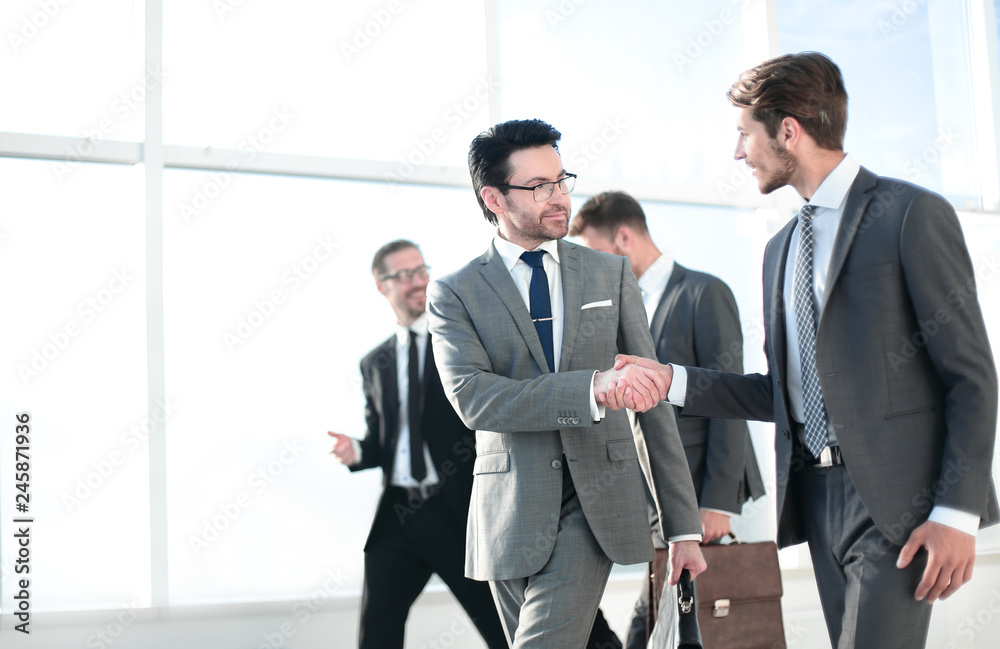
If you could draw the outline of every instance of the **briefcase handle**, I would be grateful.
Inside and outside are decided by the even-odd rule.
[[[730,537],[731,540],[729,544],[735,544],[739,545],[744,543],[734,532],[730,531],[727,536]]]

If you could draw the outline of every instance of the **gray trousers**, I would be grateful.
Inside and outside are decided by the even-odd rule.
[[[824,614],[832,645],[837,649],[918,649],[925,646],[932,606],[915,600],[914,595],[926,564],[926,553],[922,550],[906,569],[900,570],[895,566],[901,547],[890,541],[878,530],[857,493],[846,467],[842,465],[823,469],[805,467],[797,476],[797,486],[801,489],[808,542]]]
[[[563,498],[557,535],[553,551],[547,562],[538,573],[522,578],[489,582],[510,646],[514,649],[582,649],[586,646],[607,581],[612,563],[598,544],[584,515],[568,472],[564,469]]]

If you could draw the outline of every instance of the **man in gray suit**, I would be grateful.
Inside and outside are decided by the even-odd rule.
[[[466,557],[466,575],[490,583],[511,647],[572,649],[585,644],[613,562],[628,564],[650,561],[652,554],[640,465],[658,502],[663,535],[671,542],[670,580],[675,584],[683,568],[697,576],[705,567],[698,545],[701,529],[694,492],[671,408],[651,408],[665,393],[666,385],[649,381],[646,371],[634,366],[604,372],[619,351],[652,357],[654,350],[636,282],[627,260],[566,242],[574,175],[565,172],[557,148],[560,132],[538,119],[500,123],[476,137],[470,148],[469,166],[477,198],[487,220],[497,228],[491,247],[464,268],[429,285],[429,311],[435,356],[446,393],[465,424],[476,430],[477,448]],[[641,429],[632,430],[625,412],[606,412],[602,404],[611,390],[616,403],[638,410]]]
[[[917,186],[868,172],[843,152],[848,100],[839,68],[824,55],[811,52],[777,57],[743,73],[727,95],[738,111],[736,158],[751,166],[764,194],[790,184],[806,202],[800,213],[772,238],[765,250],[763,278],[768,375],[741,375],[681,366],[657,367],[660,378],[672,381],[668,398],[687,415],[775,420],[779,546],[808,542],[832,645],[840,649],[867,647],[910,649],[925,646],[932,602],[950,596],[972,577],[976,529],[996,523],[1000,514],[991,475],[997,423],[997,376],[976,291],[972,265],[954,209],[943,198]]]
[[[611,191],[594,196],[578,209],[570,224],[569,234],[580,238],[591,249],[627,257],[638,280],[659,362],[719,369],[742,373],[743,341],[737,305],[730,288],[717,277],[688,269],[674,261],[669,254],[663,254],[650,236],[643,209],[637,200],[625,192]],[[742,420],[690,417],[678,420],[678,427],[699,502],[704,544],[721,539],[731,531],[730,518],[740,515],[744,502],[764,496],[764,488],[746,423]],[[632,617],[626,646],[630,649],[646,647],[648,584],[644,583]],[[655,548],[667,547],[654,527],[652,539]],[[650,520],[655,526],[655,507],[651,507]]]

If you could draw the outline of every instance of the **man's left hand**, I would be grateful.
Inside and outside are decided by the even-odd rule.
[[[731,529],[731,520],[729,515],[717,512],[705,510],[700,510],[700,515],[703,531],[702,545],[722,538],[730,533]]]
[[[707,565],[700,549],[697,541],[680,541],[669,543],[669,560],[668,583],[671,587],[679,582],[682,569],[688,569],[693,580],[706,569]]]
[[[971,579],[975,557],[975,537],[943,524],[927,521],[914,530],[900,552],[896,567],[901,569],[908,566],[920,548],[926,548],[928,555],[927,565],[915,594],[915,599],[919,601],[925,599],[929,605],[939,599],[946,599],[957,591],[960,587]]]

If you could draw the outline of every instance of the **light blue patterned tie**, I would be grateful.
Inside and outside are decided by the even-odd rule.
[[[812,220],[814,207],[806,203],[799,212],[800,236],[794,278],[795,312],[801,366],[805,434],[807,447],[814,457],[818,457],[828,443],[828,418],[818,377],[816,366],[817,307],[813,287],[813,252],[814,246]]]

